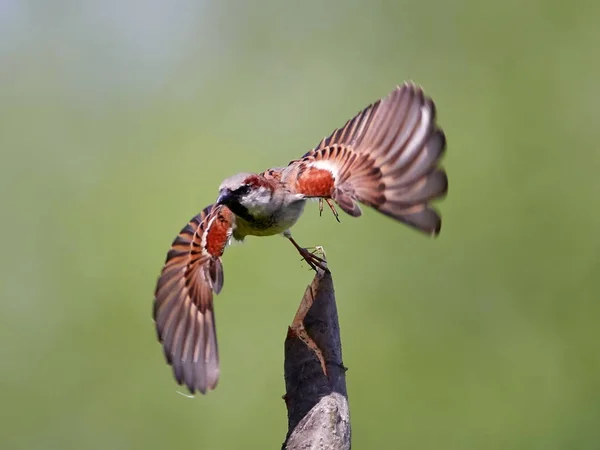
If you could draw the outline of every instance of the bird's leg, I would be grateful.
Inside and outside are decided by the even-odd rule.
[[[339,215],[336,208],[334,204],[330,198],[327,198],[319,197],[319,215],[322,216],[323,208],[324,210],[323,201],[325,200],[330,208],[337,221],[340,222]]]
[[[336,209],[334,204],[330,198],[326,198],[325,200],[330,208],[337,221],[340,222],[339,215]]]
[[[284,236],[290,240],[290,241],[310,267],[317,272],[317,268],[329,272],[324,259],[317,256],[309,250],[298,245],[296,241],[292,237],[289,231],[284,232]]]

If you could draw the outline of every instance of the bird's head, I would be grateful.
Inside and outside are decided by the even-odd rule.
[[[243,217],[247,216],[258,217],[268,214],[273,195],[273,189],[269,182],[263,177],[259,175],[250,173],[239,173],[223,181],[219,188],[219,195],[216,203],[229,207],[236,215]]]

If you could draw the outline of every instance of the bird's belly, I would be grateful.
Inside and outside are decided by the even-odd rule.
[[[234,239],[241,239],[247,235],[258,236],[270,236],[283,233],[295,224],[303,212],[305,200],[301,200],[293,203],[277,211],[270,216],[262,218],[256,218],[250,221],[240,217],[236,217],[236,229],[234,232]]]

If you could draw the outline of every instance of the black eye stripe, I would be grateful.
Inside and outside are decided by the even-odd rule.
[[[249,193],[250,191],[250,186],[248,185],[243,185],[233,191],[233,193],[237,196],[245,195]]]

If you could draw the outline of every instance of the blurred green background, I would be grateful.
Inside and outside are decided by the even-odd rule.
[[[207,449],[278,448],[286,435],[283,372],[283,339],[311,274],[285,239],[253,239],[229,249],[224,258],[227,283],[216,304],[222,366],[222,379],[216,392],[190,400],[180,395],[156,339],[150,312],[154,285],[170,243],[188,219],[214,200],[220,180],[239,171],[259,171],[297,158],[362,108],[408,78],[419,82],[434,99],[449,143],[445,162],[450,178],[449,197],[440,205],[445,223],[439,239],[428,239],[370,210],[358,221],[343,215],[341,224],[311,205],[293,233],[300,244],[324,245],[334,274],[342,332],[355,448],[468,449],[596,449],[600,447],[600,318],[599,154],[600,3],[593,1],[475,1],[320,2],[118,1],[36,2],[0,0],[0,173],[2,264],[0,287],[0,446],[4,449]]]

